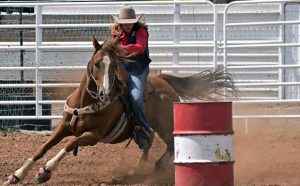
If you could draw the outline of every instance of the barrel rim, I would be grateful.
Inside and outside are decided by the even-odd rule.
[[[198,103],[202,104],[206,104],[210,103],[208,104],[223,103],[234,103],[231,101],[196,101],[192,102],[173,102],[173,104],[200,104]]]
[[[178,161],[174,160],[173,162],[176,166],[177,163],[177,165],[184,164],[195,164],[195,165],[199,164],[203,165],[204,164],[229,164],[227,163],[231,164],[230,163],[234,164],[235,162],[235,160],[221,161],[202,161],[204,160],[200,161]]]
[[[223,130],[221,131],[207,131],[203,130],[199,131],[179,131],[177,130],[172,133],[175,135],[184,135],[182,136],[191,135],[216,135],[214,134],[221,135],[233,135],[234,133],[234,131],[232,130],[228,131],[228,132]]]

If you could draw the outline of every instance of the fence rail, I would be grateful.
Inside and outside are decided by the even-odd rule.
[[[93,34],[101,41],[110,37],[109,28],[113,21],[111,15],[117,15],[120,6],[127,4],[133,5],[138,14],[147,13],[145,17],[150,33],[149,47],[152,60],[151,69],[157,73],[172,73],[182,76],[191,74],[221,65],[228,69],[233,75],[244,96],[237,103],[298,103],[300,98],[300,84],[299,23],[299,5],[296,0],[263,0],[233,2],[227,5],[216,5],[208,1],[166,1],[104,2],[44,3],[10,3],[0,4],[0,7],[25,7],[34,8],[34,12],[25,14],[18,12],[10,14],[0,13],[0,58],[2,62],[0,66],[0,120],[51,120],[59,118],[65,98],[73,89],[79,85],[79,79],[74,80],[74,74],[83,75],[85,66],[93,50],[90,39]],[[11,114],[6,111],[11,109],[13,113],[25,108],[24,105],[35,111],[28,116],[23,113]],[[251,115],[253,116],[234,116],[234,118],[264,118],[265,116]],[[293,115],[278,116],[268,115],[275,118],[299,118]],[[52,108],[43,108],[48,104]],[[51,113],[43,113],[48,109]]]

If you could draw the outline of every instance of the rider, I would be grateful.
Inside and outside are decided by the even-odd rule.
[[[127,84],[129,91],[129,99],[133,109],[135,116],[139,123],[139,127],[135,127],[135,131],[137,143],[140,149],[148,149],[151,144],[153,139],[154,133],[149,124],[145,114],[144,107],[144,88],[147,77],[149,73],[149,63],[152,61],[149,57],[148,42],[148,35],[147,26],[139,21],[142,16],[136,17],[135,10],[130,6],[121,6],[119,17],[115,19],[115,22],[112,26],[112,39],[118,42],[118,43],[123,49],[128,58],[135,62],[134,63],[124,64],[124,68],[128,71],[128,80]]]

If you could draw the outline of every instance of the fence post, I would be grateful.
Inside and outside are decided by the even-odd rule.
[[[41,51],[39,47],[42,45],[42,28],[39,27],[40,24],[42,24],[42,18],[43,20],[42,13],[42,6],[38,5],[36,5],[36,11],[35,9],[36,17],[36,32],[35,36],[36,41],[35,46],[35,60],[36,84],[36,116],[42,116],[42,105],[38,102],[42,100],[42,89],[39,85],[41,82],[42,84],[42,76],[40,70],[39,70],[41,58]]]
[[[173,23],[180,23],[180,4],[175,2],[180,1],[178,0],[174,0],[175,4],[174,2],[173,17]],[[173,31],[173,45],[179,45],[180,43],[180,26],[174,26]],[[175,47],[173,48],[172,59],[173,65],[176,66],[179,64],[180,59],[179,52],[179,48]],[[173,73],[178,73],[178,70],[174,70]]]
[[[174,150],[175,160],[175,186],[204,186],[208,185],[219,186],[234,186],[233,164],[234,162],[233,158],[232,137],[233,132],[232,125],[232,102],[203,102],[199,103],[174,103],[174,140],[175,146]]]

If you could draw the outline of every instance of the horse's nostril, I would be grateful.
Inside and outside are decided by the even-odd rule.
[[[99,93],[99,96],[102,97],[105,95],[104,90],[102,88]]]

